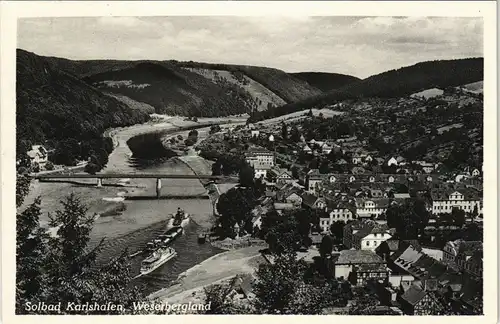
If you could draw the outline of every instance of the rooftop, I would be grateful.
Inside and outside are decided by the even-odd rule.
[[[368,250],[342,250],[338,255],[338,257],[334,264],[356,264],[371,263],[375,263],[384,264],[385,263],[383,259],[372,251]]]

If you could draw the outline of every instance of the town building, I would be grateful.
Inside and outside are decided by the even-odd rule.
[[[383,242],[391,238],[392,234],[386,224],[380,224],[374,221],[370,221],[357,220],[344,226],[343,233],[343,244],[349,249],[353,248],[357,250],[369,250],[374,251]]]
[[[432,204],[432,214],[452,213],[453,208],[457,208],[469,213],[476,211],[478,215],[482,214],[482,199],[479,191],[472,188],[462,188],[464,189],[452,190],[434,190],[431,192]]]
[[[429,283],[430,282],[413,282],[397,299],[402,311],[407,315],[438,315],[442,312],[443,308],[436,294],[437,286]]]
[[[364,285],[368,279],[386,279],[388,274],[385,261],[372,251],[368,250],[344,250],[339,253],[337,253],[332,256],[334,277],[348,280],[354,285]]]
[[[248,152],[245,153],[245,160],[250,166],[254,168],[255,172],[255,178],[266,177],[267,173],[275,164],[274,153],[265,149],[261,148],[257,148],[253,147],[254,148],[249,148]]]
[[[357,217],[362,218],[375,218],[382,214],[386,211],[390,204],[390,200],[387,198],[367,198],[369,199],[361,198],[356,198],[356,213]]]
[[[48,152],[43,145],[33,145],[31,150],[27,152],[27,154],[30,159],[31,166],[38,165],[41,167],[44,167],[48,160]]]
[[[334,202],[327,200],[326,203],[325,211],[329,217],[320,217],[320,227],[323,232],[328,232],[332,224],[337,221],[342,221],[346,223],[354,219],[355,215],[352,210],[353,210],[353,206],[344,201]]]

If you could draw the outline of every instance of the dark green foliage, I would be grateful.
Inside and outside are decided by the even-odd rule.
[[[254,168],[249,165],[245,163],[240,170],[239,175],[239,181],[241,186],[246,187],[253,187],[254,183],[254,177],[255,171],[254,173]]]
[[[455,225],[459,227],[461,227],[465,224],[466,220],[466,218],[465,211],[461,209],[457,208],[452,208],[451,216]]]
[[[27,144],[47,144],[47,149],[55,149],[53,161],[58,164],[74,165],[76,159],[86,160],[90,153],[88,148],[82,153],[79,142],[93,141],[92,150],[99,150],[106,140],[101,137],[106,129],[113,127],[130,125],[147,121],[150,117],[142,111],[131,109],[125,104],[104,94],[72,75],[62,71],[53,66],[47,59],[25,51],[17,50],[17,66],[16,97],[17,101],[16,120],[17,124],[16,133],[16,138],[19,145],[17,155],[21,156],[31,147]]]
[[[25,302],[44,302],[48,304],[55,304],[62,302],[61,310],[62,314],[124,314],[132,312],[132,302],[141,301],[142,297],[135,287],[129,287],[131,276],[126,251],[103,267],[98,268],[96,264],[96,256],[100,246],[92,250],[88,250],[89,235],[92,229],[93,217],[87,214],[87,209],[76,196],[72,195],[61,202],[63,207],[51,218],[50,225],[56,228],[56,236],[49,236],[39,223],[40,215],[40,199],[38,199],[17,217],[17,243],[16,264],[17,268],[16,283],[16,314],[26,314]],[[65,306],[72,302],[79,304],[91,303],[104,304],[109,302],[126,306],[124,311],[73,311]]]
[[[16,176],[16,207],[20,207],[24,201],[24,200],[26,196],[29,192],[30,182],[30,178],[24,175],[17,173]]]
[[[333,238],[329,235],[325,235],[322,240],[319,247],[320,254],[323,258],[331,255],[331,254],[333,250]]]
[[[395,228],[397,234],[400,239],[417,239],[422,234],[424,229],[427,225],[430,217],[429,213],[426,209],[424,201],[419,199],[407,199],[403,205],[390,205],[386,212],[387,224],[390,228]]]
[[[331,224],[330,229],[331,235],[333,236],[336,243],[341,243],[343,239],[343,227],[347,224],[343,221],[336,221]]]
[[[340,88],[351,83],[357,82],[361,80],[357,77],[335,73],[311,72],[301,72],[299,73],[291,73],[291,75],[306,82],[312,86],[324,92],[327,92],[334,89]]]
[[[252,303],[257,314],[321,314],[324,308],[329,307],[339,307],[343,302],[343,294],[337,282],[333,281],[325,282],[317,285],[306,280],[307,274],[309,267],[303,260],[297,260],[295,253],[288,253],[276,257],[273,264],[265,263],[260,265],[256,274],[257,279],[253,286],[256,297]]]
[[[210,129],[209,134],[213,134],[218,132],[221,131],[221,127],[218,125],[214,125],[210,127]]]
[[[50,171],[54,169],[54,166],[52,162],[48,161],[47,161],[45,165],[45,169],[49,171]]]
[[[117,64],[116,68],[111,69],[85,77],[87,82],[103,90],[129,97],[137,101],[146,103],[154,107],[157,113],[177,114],[196,117],[201,116],[205,117],[222,116],[250,112],[253,104],[253,98],[242,88],[229,82],[219,79],[214,82],[194,72],[190,71],[170,62],[139,61],[122,63]],[[131,83],[123,83],[123,80],[131,80]]]
[[[282,71],[277,69],[264,67],[248,66],[221,64],[202,63],[189,61],[191,62],[179,62],[178,64],[184,67],[201,68],[219,70],[223,70],[233,72],[240,72],[257,82],[261,84],[284,100],[286,102],[295,102],[321,93],[321,91],[313,87],[306,82]]]
[[[360,81],[354,82],[342,87],[320,95],[272,109],[255,113],[251,118],[252,122],[279,116],[316,107],[323,107],[330,104],[334,104],[340,101],[351,99],[374,97],[391,98],[396,98],[406,96],[419,91],[435,87],[442,88],[461,85],[482,80],[483,80],[483,58],[471,58],[466,59],[435,61],[424,62],[411,66],[385,72]]]
[[[240,229],[250,233],[253,231],[251,210],[257,205],[257,197],[254,188],[249,187],[247,188],[241,188],[235,187],[220,196],[216,206],[217,212],[222,216],[218,219],[219,231],[219,235],[224,238],[227,237],[233,237],[238,233],[234,233],[234,225],[236,224],[240,225]]]
[[[266,241],[269,245],[269,249],[273,254],[280,255],[285,253],[297,251],[300,247],[309,247],[311,243],[309,236],[311,230],[317,229],[319,225],[319,219],[323,212],[306,209],[298,209],[300,210],[286,211],[280,216],[276,211],[272,210],[266,214],[266,218],[263,218],[262,229],[260,234]]]

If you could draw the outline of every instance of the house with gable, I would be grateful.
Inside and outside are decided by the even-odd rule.
[[[434,285],[428,282],[413,282],[402,294],[398,296],[397,301],[399,303],[404,314],[409,315],[440,315],[444,308],[439,299],[437,293],[437,285]]]
[[[324,217],[320,218],[320,226],[323,232],[328,232],[330,228],[331,224],[337,221],[342,221],[346,223],[354,219],[355,215],[353,205],[345,201],[340,200],[336,201],[328,200],[327,198],[326,203],[325,211],[329,217]]]
[[[368,279],[378,279],[385,280],[387,277],[387,270],[385,261],[382,259],[372,251],[368,250],[343,250],[342,252],[336,253],[331,257],[334,265],[333,270],[333,276],[336,278],[343,278],[349,281],[354,285],[365,285]]]
[[[343,233],[343,244],[349,249],[353,248],[359,250],[369,250],[374,251],[382,242],[391,238],[392,234],[386,224],[380,224],[374,221],[370,221],[357,220],[344,226]]]
[[[48,160],[48,152],[44,146],[40,145],[33,145],[30,151],[27,152],[27,154],[30,159],[31,166],[38,165],[41,167],[44,167]]]
[[[324,209],[326,206],[326,201],[324,198],[320,197],[317,196],[308,192],[306,192],[302,194],[302,204],[305,208],[316,209]]]

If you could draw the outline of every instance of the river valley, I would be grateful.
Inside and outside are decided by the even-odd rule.
[[[180,274],[193,266],[222,251],[207,244],[197,244],[197,235],[213,223],[213,207],[210,199],[166,199],[124,200],[123,195],[155,196],[155,179],[131,179],[118,184],[106,179],[101,188],[91,185],[92,181],[85,185],[63,182],[58,183],[36,182],[32,183],[30,192],[22,208],[27,206],[39,195],[42,200],[42,225],[48,224],[48,214],[61,208],[60,201],[70,193],[75,193],[89,208],[88,213],[101,215],[96,218],[91,237],[90,247],[93,247],[105,238],[98,260],[102,264],[126,250],[130,253],[137,251],[164,229],[169,218],[180,207],[190,214],[191,220],[183,235],[174,242],[172,246],[178,253],[177,257],[149,275],[136,280],[146,294],[148,294],[171,285]],[[134,158],[127,142],[131,137],[150,132],[165,131],[170,132],[167,137],[181,135],[185,138],[188,130],[179,130],[179,127],[193,126],[194,122],[187,122],[175,117],[161,123],[137,125],[125,128],[112,130],[107,134],[113,138],[115,149],[110,155],[108,164],[102,173],[131,173],[138,172],[176,174],[194,174],[193,169],[178,158],[154,158],[144,161]],[[162,179],[162,194],[171,196],[180,195],[206,195],[207,191],[198,179]],[[131,261],[133,275],[137,274],[143,257],[139,256]],[[198,129],[199,142],[208,136],[208,127]]]

